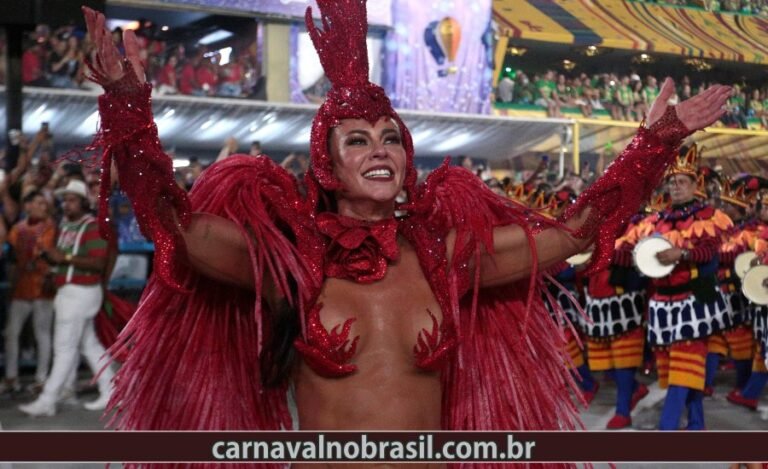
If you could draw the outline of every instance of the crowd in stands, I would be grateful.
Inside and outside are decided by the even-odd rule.
[[[218,51],[212,51],[200,44],[189,50],[182,45],[170,47],[154,33],[154,26],[143,26],[136,30],[142,60],[149,79],[158,94],[180,94],[184,95],[237,97],[264,99],[264,81],[252,42],[242,39],[233,45],[226,58]],[[93,47],[84,30],[71,26],[63,27],[53,30],[48,25],[39,25],[25,39],[22,58],[22,81],[25,86],[36,86],[75,89],[97,89],[97,85],[88,80],[87,60]],[[113,29],[113,39],[122,52],[122,31],[120,27]],[[4,73],[0,68],[0,83],[4,82]],[[0,41],[0,52],[4,51],[4,41]],[[151,23],[141,21],[142,25]]]
[[[624,75],[609,73],[590,75],[583,73],[567,76],[550,70],[543,73],[535,73],[530,76],[522,70],[508,74],[500,80],[496,94],[496,102],[538,106],[546,109],[549,117],[561,117],[563,108],[578,108],[585,117],[590,117],[597,111],[606,111],[616,120],[640,121],[659,92],[660,81],[652,75],[641,78],[638,74]],[[749,88],[742,84],[733,84],[734,93],[728,104],[728,111],[722,119],[723,124],[730,127],[747,128],[747,119],[759,119],[763,128],[768,128],[768,85],[761,88]],[[677,92],[669,104],[675,104],[696,94],[713,83],[703,82],[695,84],[686,75],[677,84]]]
[[[98,205],[99,169],[56,159],[52,134],[45,124],[35,135],[29,139],[17,130],[9,131],[9,142],[0,155],[4,170],[0,179],[0,246],[6,247],[0,257],[0,281],[9,280],[10,290],[3,287],[1,293],[0,316],[4,316],[4,377],[0,382],[0,394],[22,392],[17,368],[20,345],[22,351],[29,350],[22,334],[24,324],[31,314],[35,339],[38,351],[36,380],[28,390],[34,393],[41,391],[48,372],[51,356],[53,313],[53,300],[57,287],[65,284],[92,281],[91,277],[79,276],[79,267],[70,267],[78,275],[68,274],[61,284],[60,262],[49,256],[61,254],[63,247],[57,240],[57,226],[64,221],[72,222],[72,211],[68,212],[63,199],[72,194],[72,186],[77,186],[78,211],[85,213]],[[82,256],[97,255],[87,243],[73,255]],[[118,250],[114,246],[98,253],[103,259],[110,255],[113,263]],[[53,341],[53,349],[56,353],[59,342]],[[100,280],[96,277],[97,288],[102,288]],[[5,302],[7,296],[11,299],[9,308]]]
[[[768,16],[768,0],[643,0],[654,3],[681,6],[695,7],[714,12],[727,12],[749,14]]]

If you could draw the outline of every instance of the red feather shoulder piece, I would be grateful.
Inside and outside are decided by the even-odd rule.
[[[145,291],[137,311],[111,352],[123,356],[125,361],[117,376],[111,406],[118,409],[111,423],[120,430],[276,430],[292,427],[285,396],[286,387],[267,388],[262,384],[260,362],[263,332],[271,329],[271,316],[259,293],[267,276],[287,301],[298,296],[291,289],[300,292],[294,307],[301,316],[307,292],[317,291],[319,283],[292,242],[313,231],[294,178],[266,158],[234,156],[209,168],[190,193],[191,209],[234,221],[247,237],[255,280],[254,291],[246,291],[201,277],[187,267],[182,279],[188,294],[172,288],[154,275]]]
[[[540,216],[525,207],[493,193],[476,177],[464,169],[448,166],[447,161],[420,186],[413,201],[404,207],[415,220],[408,225],[415,227],[408,237],[420,239],[429,238],[425,233],[419,237],[413,232],[433,233],[435,239],[443,243],[449,233],[455,232],[454,253],[446,272],[443,292],[433,288],[438,296],[449,296],[452,317],[457,333],[456,352],[443,368],[443,430],[525,430],[575,428],[577,424],[576,410],[569,396],[569,389],[575,386],[567,370],[567,359],[563,353],[565,340],[561,329],[543,306],[541,276],[535,271],[530,280],[496,288],[479,290],[479,275],[471,273],[471,265],[476,265],[482,252],[493,252],[493,228],[514,223],[526,231],[532,251],[535,245],[534,234],[548,226],[558,226],[557,222]],[[435,278],[440,269],[426,270],[434,285],[441,280]],[[415,243],[420,251],[427,247],[423,243]]]

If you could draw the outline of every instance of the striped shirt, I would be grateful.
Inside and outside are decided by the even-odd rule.
[[[66,255],[78,256],[94,258],[107,256],[107,242],[101,237],[96,220],[92,215],[85,215],[78,220],[74,221],[63,220],[60,226],[60,232],[56,247]],[[55,285],[59,286],[69,283],[83,285],[101,284],[103,272],[94,270],[80,269],[68,264],[61,264],[56,267]]]

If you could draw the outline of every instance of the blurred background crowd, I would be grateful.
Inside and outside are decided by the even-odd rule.
[[[768,16],[768,3],[764,0],[644,0],[652,3],[656,3],[677,6],[686,6],[703,8],[709,11],[717,12],[721,11],[726,12],[737,12],[741,13]]]
[[[590,75],[586,73],[574,74],[557,73],[554,69],[530,75],[521,70],[509,74],[500,80],[496,98],[499,102],[538,106],[546,108],[550,117],[561,117],[561,108],[578,108],[584,117],[592,117],[596,111],[606,111],[615,120],[640,121],[659,92],[659,79],[651,74],[643,77],[636,73],[626,74],[607,73]],[[763,128],[768,129],[768,85],[750,86],[743,82],[729,83],[734,89],[734,95],[729,99],[727,112],[722,119],[724,126],[747,129],[747,120],[755,117]],[[713,84],[704,77],[698,77],[694,83],[688,75],[684,75],[677,84],[677,93],[670,103],[674,103],[690,98]]]

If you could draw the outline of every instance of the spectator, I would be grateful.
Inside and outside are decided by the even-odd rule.
[[[34,388],[40,391],[46,379],[51,361],[51,340],[53,317],[53,299],[54,290],[52,279],[48,274],[49,268],[45,262],[40,259],[40,254],[54,248],[56,226],[50,216],[48,202],[40,191],[31,191],[23,200],[26,218],[12,227],[8,236],[8,241],[15,255],[15,278],[10,307],[5,329],[5,380],[0,387],[0,393],[7,391],[17,392],[21,390],[18,375],[19,336],[25,323],[31,312],[35,338],[37,346],[37,365]]]
[[[743,128],[747,128],[746,115],[746,110],[745,103],[746,99],[745,94],[739,85],[733,85],[733,95],[729,99],[726,106],[726,112],[722,119],[721,119],[723,123],[730,127]]]
[[[38,42],[32,42],[24,51],[22,55],[22,84],[30,86],[49,86],[49,83],[45,76],[45,51],[43,45]]]
[[[647,107],[644,100],[643,95],[643,86],[642,81],[638,79],[631,82],[633,90],[633,99],[636,119],[640,120],[644,118],[647,111]]]
[[[259,156],[263,154],[263,153],[260,141],[253,141],[250,148],[249,153],[250,156]]]
[[[195,77],[198,84],[203,92],[203,95],[211,96],[215,95],[218,87],[218,75],[216,69],[216,63],[212,60],[207,60],[203,59],[199,64],[195,70]]]
[[[187,169],[185,180],[185,190],[191,190],[194,184],[197,180],[201,176],[204,169],[202,165],[196,157],[190,157],[190,163]]]
[[[261,70],[255,58],[252,58],[250,55],[244,54],[239,59],[244,71],[244,75],[243,84],[244,92],[249,98],[261,100],[266,100],[265,87],[266,79],[261,75]]]
[[[646,86],[643,88],[641,93],[642,99],[645,109],[649,109],[651,104],[655,100],[659,93],[659,91],[656,78],[652,76],[648,76],[646,80]]]
[[[179,90],[181,94],[190,95],[201,96],[205,95],[198,82],[196,76],[196,70],[199,65],[202,58],[202,52],[197,52],[195,56],[185,61],[182,67],[179,83]]]
[[[78,63],[77,48],[73,49],[68,41],[70,37],[68,33],[62,33],[51,38],[52,51],[48,58],[48,78],[52,86],[58,88],[74,88],[75,86],[73,79],[77,75]]]
[[[84,89],[95,90],[99,88],[97,84],[87,78],[90,74],[90,70],[86,61],[85,60],[86,57],[90,57],[94,46],[89,36],[86,35],[81,42],[81,46],[82,50],[80,56],[80,72],[77,80],[80,87]]]
[[[588,83],[583,83],[580,78],[573,79],[572,94],[572,100],[575,105],[579,107],[584,117],[590,117],[592,114],[592,107],[590,101],[590,94],[588,90]]]
[[[112,30],[112,39],[121,55],[125,53],[123,41],[123,31],[121,27],[117,27]]]
[[[290,153],[281,163],[281,167],[282,167],[294,175],[297,179],[301,181],[309,166],[309,160],[305,154],[299,153]]]
[[[473,160],[469,156],[463,155],[459,157],[461,166],[469,171],[474,173],[475,171]]]
[[[615,92],[614,119],[630,121],[634,119],[633,106],[634,102],[633,97],[633,93],[630,84],[630,80],[628,76],[623,76],[620,83]]]
[[[242,66],[237,60],[233,60],[222,67],[220,77],[220,82],[218,90],[218,95],[228,97],[240,97],[243,92],[244,71]]]
[[[55,416],[58,397],[77,365],[80,352],[84,355],[93,373],[98,375],[99,398],[84,405],[87,410],[104,410],[111,392],[112,369],[100,362],[105,352],[95,333],[93,319],[100,309],[103,299],[102,282],[107,259],[107,243],[100,236],[96,219],[88,213],[87,188],[84,182],[77,180],[70,180],[66,187],[56,192],[61,197],[64,216],[61,226],[56,248],[45,251],[45,258],[56,267],[56,283],[58,287],[54,302],[56,312],[54,339],[54,361],[51,373],[39,397],[31,403],[19,406],[20,410],[32,416]]]
[[[518,98],[519,102],[523,104],[533,104],[534,100],[535,92],[534,87],[529,78],[524,72],[519,72],[517,78],[517,84],[516,89],[519,89]]]
[[[753,117],[759,118],[763,117],[764,112],[763,101],[761,98],[761,93],[759,89],[754,89],[749,103],[749,107],[748,116]]]
[[[556,90],[558,101],[560,106],[566,107],[570,107],[573,105],[573,101],[570,95],[571,88],[567,83],[565,75],[559,74],[557,78]]]
[[[324,102],[326,95],[330,89],[331,85],[330,81],[324,73],[315,83],[308,88],[303,91],[305,95],[309,101],[317,104],[321,104]]]
[[[215,162],[218,162],[229,157],[234,154],[238,152],[238,143],[237,139],[233,137],[229,137],[225,142],[216,159]]]
[[[161,69],[157,81],[158,85],[157,92],[159,95],[168,94],[175,94],[178,92],[177,77],[177,73],[176,68],[178,64],[178,60],[175,55],[171,55],[167,60],[165,64]]]
[[[547,117],[560,117],[560,107],[558,103],[558,96],[556,90],[556,86],[554,80],[554,72],[550,71],[547,71],[543,78],[536,82],[537,98],[534,104],[547,108]]]
[[[514,95],[515,83],[507,74],[498,82],[497,95],[497,101],[504,103],[511,103],[514,99]]]
[[[91,207],[98,207],[98,202],[100,194],[100,177],[99,172],[95,171],[89,171],[84,174],[84,181],[87,185],[88,193],[87,200],[88,198],[88,205]]]

